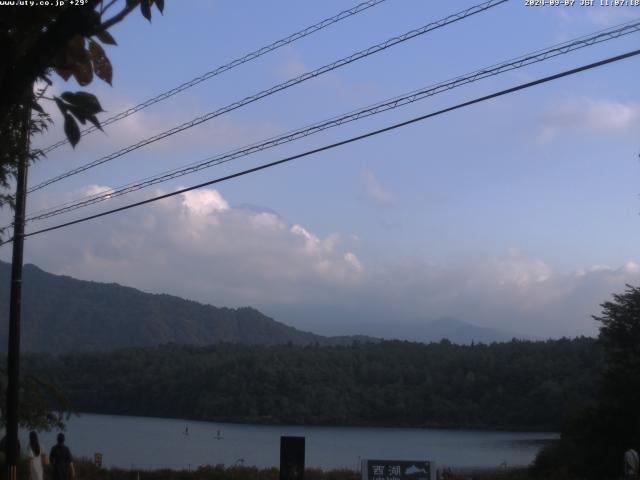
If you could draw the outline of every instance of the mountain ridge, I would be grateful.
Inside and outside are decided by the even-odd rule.
[[[74,279],[68,276],[51,274],[34,265],[28,264],[24,266],[23,306],[21,327],[22,351],[53,353],[77,351],[98,351],[129,347],[153,346],[168,343],[174,343],[203,346],[221,342],[270,345],[291,343],[296,344],[325,344],[344,343],[351,340],[340,337],[333,339],[296,329],[268,317],[252,307],[231,308],[208,305],[167,294],[149,293],[115,283],[104,283]],[[4,327],[0,331],[0,348],[5,349],[8,314],[10,265],[0,261],[0,323]]]
[[[169,343],[198,346],[204,346],[221,343],[237,343],[249,345],[315,344],[322,345],[342,345],[357,342],[378,342],[383,335],[362,335],[356,334],[322,335],[288,325],[249,306],[236,308],[218,307],[164,293],[151,293],[120,284],[81,280],[65,275],[50,274],[34,264],[25,264],[24,273],[21,348],[26,352],[59,353],[91,351],[108,351],[121,348],[156,346]],[[439,341],[444,337],[455,343],[486,342],[511,339],[484,327],[480,327],[455,319],[441,319],[430,322],[417,322],[413,326],[418,333],[412,338],[406,334],[404,339],[414,341]],[[0,261],[0,351],[6,350],[8,317],[10,264]],[[375,324],[364,325],[372,332],[376,331]],[[338,321],[330,316],[324,320],[328,323]],[[423,335],[431,328],[431,336]]]

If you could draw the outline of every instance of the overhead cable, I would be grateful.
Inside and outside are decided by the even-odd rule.
[[[208,113],[158,134],[76,168],[42,182],[29,189],[27,193],[31,193],[59,181],[70,177],[122,156],[130,152],[198,125],[224,114],[313,78],[334,70],[419,36],[502,4],[510,0],[490,0],[483,3],[473,6],[462,11],[448,16],[440,20],[433,22],[360,51],[312,71],[308,72],[255,94]]]
[[[49,218],[130,193],[189,174],[224,163],[341,125],[403,106],[476,81],[537,63],[586,47],[640,31],[640,20],[625,24],[534,52],[442,82],[335,117],[256,143],[228,152],[209,157],[203,160],[112,189],[32,213],[26,218],[28,222]]]
[[[101,126],[104,127],[127,117],[152,105],[165,100],[181,92],[245,63],[252,61],[268,53],[290,44],[325,28],[377,5],[387,0],[368,0],[308,27],[254,51],[216,68],[130,108],[101,121]],[[59,147],[68,143],[68,139],[65,138],[41,150],[46,154]],[[99,129],[94,126],[89,126],[81,131],[83,137]]]
[[[168,193],[96,214],[27,233],[25,237],[37,235],[85,222],[161,200],[201,188],[226,181],[289,162],[321,152],[368,138],[459,109],[555,80],[626,59],[640,54],[640,48],[623,54],[585,65],[533,81],[525,83],[443,109],[386,127],[328,145],[314,149],[232,174]],[[12,241],[12,238],[0,244],[3,245]]]

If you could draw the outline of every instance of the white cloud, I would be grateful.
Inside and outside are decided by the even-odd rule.
[[[394,202],[393,194],[389,190],[385,189],[372,171],[367,169],[363,171],[362,175],[365,185],[365,190],[369,199],[379,206],[391,206]]]
[[[623,268],[625,273],[629,274],[634,275],[640,274],[640,265],[636,262],[630,261],[625,264]]]
[[[548,109],[542,120],[543,125],[540,132],[540,140],[549,141],[563,134],[571,132],[586,132],[599,135],[606,134],[619,134],[626,133],[640,126],[640,104],[632,102],[624,102],[615,100],[582,98],[565,101],[557,104]]]
[[[357,294],[350,292],[351,298],[355,300],[352,306],[365,305],[369,312],[393,312],[393,318],[425,319],[443,317],[455,317],[481,325],[501,328],[509,331],[542,337],[566,335],[595,334],[596,326],[591,316],[600,312],[600,304],[610,298],[611,294],[623,291],[626,283],[640,285],[640,264],[631,261],[619,268],[588,267],[579,272],[558,272],[545,262],[514,250],[500,258],[480,257],[469,259],[460,259],[439,265],[422,263],[418,261],[386,268],[370,266],[363,285]]]
[[[176,196],[145,207],[30,239],[27,260],[47,270],[90,280],[122,283],[148,291],[169,293],[221,306],[258,305],[302,305],[333,306],[385,318],[388,322],[409,318],[455,317],[481,325],[498,327],[519,333],[542,336],[593,334],[596,326],[590,316],[599,313],[599,305],[613,293],[623,291],[625,283],[640,284],[640,263],[634,258],[617,268],[597,263],[572,272],[559,272],[547,262],[514,249],[499,257],[461,257],[439,264],[416,259],[384,265],[374,259],[362,262],[358,250],[367,246],[367,238],[355,239],[346,232],[321,236],[299,223],[290,223],[275,213],[254,208],[233,207],[218,190],[204,189]],[[85,191],[100,191],[107,187],[92,185]]]
[[[168,292],[222,305],[250,305],[275,299],[285,302],[300,302],[319,294],[330,297],[332,291],[358,282],[363,268],[356,254],[346,249],[350,242],[335,234],[322,237],[299,224],[289,225],[274,213],[232,207],[217,190],[204,189],[185,193],[124,214],[110,217],[108,221],[87,224],[46,239],[35,238],[30,249],[32,262],[52,271],[100,281],[115,281],[152,291]],[[85,188],[86,192],[103,191],[106,187],[93,186]],[[52,249],[60,253],[55,256],[49,255]]]
[[[345,261],[352,266],[355,270],[359,272],[363,270],[363,268],[360,262],[355,254],[351,252],[347,252],[344,256]]]
[[[189,212],[199,216],[206,216],[218,211],[229,210],[229,205],[219,192],[215,190],[202,189],[200,190],[189,191],[182,194],[182,202],[184,206]],[[184,187],[180,187],[177,189],[181,189]]]

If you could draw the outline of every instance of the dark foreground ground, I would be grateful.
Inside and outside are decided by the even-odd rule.
[[[220,465],[200,467],[192,470],[134,470],[114,468],[106,469],[97,467],[91,462],[87,460],[75,461],[76,480],[279,480],[279,470],[275,468],[237,467],[227,467]],[[526,469],[513,469],[506,471],[498,469],[494,471],[487,470],[461,469],[448,472],[439,472],[438,480],[530,480],[534,479]],[[333,470],[305,469],[304,480],[361,480],[360,473],[353,470],[343,469]],[[28,464],[26,459],[21,462],[18,472],[18,480],[29,480]],[[48,465],[45,469],[45,479],[52,478],[50,469]]]
[[[104,480],[242,480],[279,480],[279,470],[275,468],[260,469],[255,467],[240,467],[208,466],[189,471],[185,470],[167,470],[137,471],[114,469],[99,469],[89,462],[83,462],[78,465],[76,479],[81,480],[89,479]],[[449,472],[440,473],[439,478],[443,480],[528,480],[532,479],[526,469],[503,471],[497,469],[496,471],[466,469]],[[305,469],[304,480],[360,480],[360,473],[353,470],[343,469],[335,470]]]

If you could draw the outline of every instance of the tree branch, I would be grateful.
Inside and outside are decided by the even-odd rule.
[[[137,5],[128,6],[108,20],[102,23],[101,28],[103,31],[108,29],[112,26],[120,22],[135,9]]]
[[[118,0],[111,0],[111,2],[110,2],[105,6],[102,4],[101,3],[101,8],[100,15],[102,15],[107,12],[107,10],[113,6]]]

